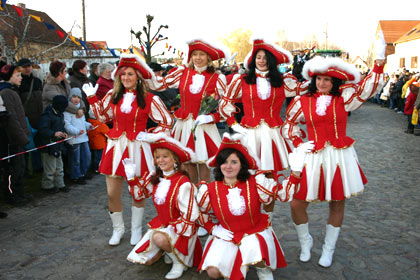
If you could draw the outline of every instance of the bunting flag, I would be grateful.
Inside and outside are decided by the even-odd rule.
[[[89,50],[88,49],[84,41],[80,39],[77,39],[80,44],[82,45],[85,50]]]
[[[57,29],[56,30],[57,35],[62,39],[62,37],[63,39],[65,35],[66,34],[61,31]]]
[[[108,54],[108,50],[106,48],[102,46],[99,47],[102,49]]]
[[[99,50],[99,49],[96,45],[91,42],[88,43],[93,46],[95,50]]]
[[[118,58],[118,57],[115,53],[114,49],[109,49],[109,50],[113,56],[113,57]]]
[[[44,23],[47,28],[47,29],[52,30],[56,30],[55,26],[49,23],[45,22]]]
[[[158,38],[162,38],[164,36],[160,34],[159,33]]]
[[[169,43],[166,43],[166,47],[167,49],[169,45],[167,44]]]
[[[133,48],[129,48],[130,53],[133,54],[134,54]]]
[[[23,10],[20,8],[14,5],[12,5],[16,12],[19,16],[20,17],[24,16],[23,15]]]
[[[69,37],[76,45],[80,46],[81,44],[76,40],[78,39],[72,36],[70,34]]]
[[[39,22],[42,22],[42,19],[40,17],[30,14],[28,15],[30,16],[34,19]]]
[[[169,46],[168,51],[169,52],[172,47],[173,46]]]

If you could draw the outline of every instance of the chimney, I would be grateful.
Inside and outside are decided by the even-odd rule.
[[[17,6],[23,9],[26,9],[26,5],[23,3],[18,3]]]

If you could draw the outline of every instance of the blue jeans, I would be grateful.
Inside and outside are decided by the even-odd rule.
[[[91,158],[91,154],[88,142],[85,142],[77,144],[69,145],[68,154],[68,160],[70,172],[70,179],[77,179],[86,174],[90,165]]]
[[[103,149],[99,150],[91,150],[92,154],[92,169],[94,170],[98,170],[100,161],[102,156]]]

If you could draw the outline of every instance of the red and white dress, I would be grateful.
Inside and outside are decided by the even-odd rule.
[[[288,154],[290,150],[281,135],[280,129],[283,124],[280,114],[285,97],[292,97],[299,94],[295,77],[291,75],[283,75],[284,84],[278,88],[271,87],[269,80],[266,76],[268,72],[261,72],[256,69],[257,79],[256,84],[248,84],[244,79],[246,75],[235,75],[232,80],[228,88],[226,95],[222,97],[219,108],[221,116],[227,119],[228,125],[231,126],[235,121],[234,114],[238,111],[234,104],[241,101],[243,104],[244,115],[241,121],[241,125],[248,129],[248,134],[243,139],[244,144],[261,160],[261,170],[268,171],[280,171],[289,167],[288,160]]]
[[[287,109],[286,121],[282,131],[283,136],[292,142],[296,148],[302,141],[302,133],[298,123],[306,123],[308,140],[313,140],[315,145],[314,151],[306,155],[304,167],[299,191],[295,194],[294,198],[307,201],[336,201],[343,200],[362,192],[367,181],[360,167],[356,153],[353,147],[354,140],[346,135],[346,129],[348,112],[358,109],[368,99],[382,89],[384,82],[382,73],[383,67],[376,66],[359,84],[345,84],[340,87],[341,96],[333,96],[329,94],[316,93],[311,96],[307,94],[295,97]]]
[[[120,110],[128,91],[126,92],[116,105],[112,103],[112,91],[109,91],[101,101],[95,95],[88,98],[92,110],[97,120],[106,123],[112,121],[114,126],[106,135],[108,139],[101,160],[99,168],[99,172],[105,175],[125,177],[124,167],[122,163],[123,158],[131,158],[136,165],[136,176],[140,177],[146,173],[154,171],[154,162],[149,143],[135,140],[140,131],[146,131],[147,120],[149,117],[159,125],[152,132],[169,132],[173,124],[173,119],[160,98],[148,92],[145,99],[146,107],[142,108],[137,105],[136,94],[135,90],[129,93],[135,96],[131,98],[131,111],[127,113]]]
[[[132,186],[139,186],[140,193],[140,197],[152,197],[158,215],[148,223],[150,229],[144,234],[142,238],[129,254],[127,258],[130,262],[143,264],[154,257],[161,249],[151,240],[155,232],[159,232],[165,234],[171,244],[172,251],[182,263],[186,267],[198,266],[201,259],[202,249],[197,233],[196,221],[199,216],[199,210],[195,198],[197,191],[196,187],[190,182],[188,178],[179,172],[173,171],[165,175],[157,186],[150,183],[150,176],[142,185],[137,178],[127,183]]]
[[[230,242],[210,235],[206,243],[199,270],[206,270],[210,267],[217,267],[225,279],[244,279],[249,266],[262,261],[273,270],[287,265],[280,245],[274,232],[268,215],[261,212],[261,204],[268,204],[278,197],[282,201],[287,201],[290,194],[298,183],[298,179],[291,176],[289,180],[285,180],[282,187],[272,179],[266,178],[262,173],[256,176],[252,175],[246,182],[239,182],[232,187],[219,181],[201,185],[196,198],[202,214],[199,219],[199,223],[203,225],[210,233],[215,224],[209,216],[210,212],[214,213],[219,223],[225,228],[233,232],[234,236]]]
[[[150,88],[158,91],[170,88],[179,88],[181,106],[174,114],[176,118],[176,122],[172,130],[172,136],[183,145],[193,150],[197,156],[197,163],[204,163],[216,153],[221,141],[220,135],[215,124],[220,121],[220,116],[218,112],[210,114],[213,118],[214,122],[200,125],[196,128],[195,133],[196,138],[194,141],[194,136],[192,130],[194,126],[194,122],[198,115],[202,101],[205,96],[212,96],[217,100],[223,95],[226,89],[226,77],[222,74],[206,72],[206,68],[194,70],[181,66],[160,80],[154,79],[147,80]]]

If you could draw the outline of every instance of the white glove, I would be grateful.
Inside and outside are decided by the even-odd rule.
[[[82,86],[82,89],[89,98],[89,96],[93,96],[95,95],[99,85],[97,83],[94,88],[91,83],[87,83]]]
[[[145,141],[147,138],[148,133],[142,131],[136,136],[136,140],[141,141]]]
[[[129,181],[134,179],[135,175],[136,164],[129,158],[125,158],[122,162],[124,166],[125,171],[127,179]]]
[[[195,121],[195,126],[196,126],[209,123],[213,122],[214,119],[213,118],[211,115],[199,115]]]
[[[301,172],[303,168],[305,160],[306,154],[312,150],[314,146],[313,141],[307,141],[309,142],[302,143],[298,148],[294,148],[293,152],[289,155],[289,163],[292,171]]]
[[[231,241],[233,238],[233,232],[230,231],[226,229],[222,226],[221,225],[217,225],[213,227],[211,234],[216,237],[217,237],[226,241]]]
[[[385,58],[386,43],[384,37],[384,36],[382,31],[380,31],[377,36],[375,43],[375,49],[376,59],[380,60],[384,60]]]
[[[246,136],[248,132],[248,129],[245,128],[239,124],[236,123],[231,126],[231,127],[234,131],[243,135]]]

